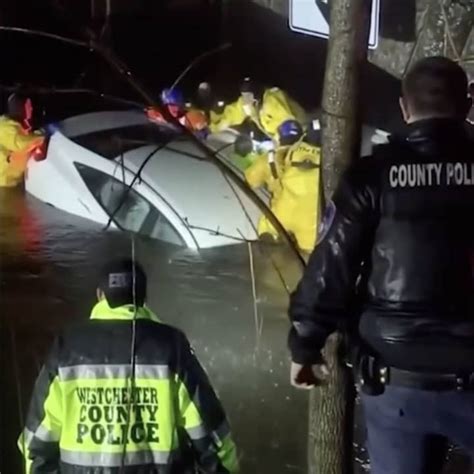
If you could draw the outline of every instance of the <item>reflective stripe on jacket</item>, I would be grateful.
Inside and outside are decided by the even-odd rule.
[[[192,472],[193,463],[206,473],[229,473],[238,471],[236,452],[224,411],[205,373],[194,354],[184,334],[174,328],[158,322],[158,318],[146,307],[138,309],[136,327],[136,359],[134,385],[130,384],[132,368],[130,364],[131,322],[134,312],[132,307],[110,308],[103,299],[92,311],[91,319],[87,324],[71,330],[58,338],[36,382],[24,431],[18,443],[28,461],[28,473],[118,474],[123,459],[126,473],[175,473]],[[124,443],[127,451],[123,458]]]

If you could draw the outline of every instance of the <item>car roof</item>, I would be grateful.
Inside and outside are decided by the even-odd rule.
[[[117,129],[124,127],[139,125],[148,125],[151,123],[144,111],[138,110],[114,111],[103,111],[84,114],[68,118],[62,121],[58,124],[63,134],[69,138],[96,132]]]
[[[192,142],[172,142],[166,147],[161,149],[147,162],[141,173],[141,178],[164,198],[175,211],[192,226],[196,226],[238,238],[244,236],[249,239],[256,239],[256,234],[248,216],[250,216],[255,226],[261,213],[256,205],[229,177],[225,175],[212,163],[207,161],[202,152]],[[136,172],[157,146],[144,146],[137,149],[129,151],[124,155],[124,163],[132,172]]]
[[[141,173],[142,179],[161,195],[181,217],[187,220],[189,224],[225,234],[238,238],[244,236],[249,239],[256,239],[256,234],[254,228],[261,213],[256,204],[213,164],[207,161],[206,155],[192,141],[181,136],[159,150],[148,162]],[[143,111],[138,110],[95,112],[69,118],[59,124],[62,134],[88,148],[81,140],[100,132],[131,128],[142,125],[149,128],[150,122]],[[156,143],[124,150],[124,162],[132,172],[136,172],[150,154],[162,145]],[[111,150],[112,155],[108,158],[116,158],[120,155]],[[168,131],[170,126],[164,125]]]

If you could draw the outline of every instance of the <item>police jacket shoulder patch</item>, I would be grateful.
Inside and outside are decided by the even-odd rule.
[[[318,235],[317,244],[321,243],[325,238],[329,232],[331,228],[335,218],[336,212],[336,207],[335,203],[331,200],[327,205],[325,210],[320,224],[318,230]]]

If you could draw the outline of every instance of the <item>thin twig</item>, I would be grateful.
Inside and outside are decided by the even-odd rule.
[[[444,20],[445,26],[445,33],[449,42],[456,60],[459,61],[461,60],[461,56],[459,52],[458,52],[455,44],[454,41],[449,23],[447,13],[445,7],[444,1],[440,0],[440,2],[441,12]],[[446,47],[446,40],[445,42],[445,49]]]
[[[184,218],[184,222],[185,222],[187,227],[191,230],[199,230],[207,232],[214,236],[224,237],[240,242],[244,243],[248,243],[253,242],[253,240],[245,238],[238,228],[237,231],[243,237],[238,237],[228,234],[221,232],[219,228],[213,229],[201,226],[197,226],[189,223],[188,218]]]
[[[419,43],[420,43],[421,35],[426,27],[428,15],[431,6],[425,8],[422,14],[420,22],[420,26],[417,33],[415,43],[410,54],[403,73],[403,78],[409,69],[415,55],[418,49]]]
[[[198,63],[205,58],[213,55],[218,52],[223,51],[231,47],[233,45],[230,43],[225,43],[209,51],[205,52],[193,60],[176,79],[172,85],[170,89],[174,89],[179,83],[187,73],[190,70]]]
[[[251,278],[252,288],[253,303],[254,319],[256,335],[256,348],[258,352],[260,342],[260,328],[258,312],[257,294],[255,274],[254,267],[253,253],[252,248],[252,244],[248,241],[249,261]]]
[[[0,31],[6,31],[23,33],[28,35],[39,36],[60,41],[76,46],[83,47],[90,49],[94,49],[93,43],[82,40],[78,40],[63,36],[46,32],[44,31],[26,28],[15,27],[5,26],[0,26]]]

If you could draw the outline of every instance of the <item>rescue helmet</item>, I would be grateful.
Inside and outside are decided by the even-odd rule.
[[[202,82],[198,85],[197,94],[198,92],[198,97],[207,99],[212,96],[212,88],[210,83],[208,82]]]
[[[174,88],[170,89],[167,88],[162,91],[161,96],[161,100],[164,105],[184,107],[184,97],[182,93],[179,89]]]
[[[278,128],[279,143],[284,146],[291,145],[295,143],[302,137],[303,133],[303,129],[300,123],[297,120],[291,119],[283,122]]]
[[[240,88],[240,92],[243,93],[253,93],[254,91],[254,85],[250,77],[246,77],[243,81]]]
[[[134,304],[138,307],[142,307],[145,303],[147,291],[147,279],[145,271],[140,264],[129,259],[120,259],[111,261],[104,266],[101,272],[99,282],[99,289],[103,292],[108,304],[112,308]]]
[[[32,118],[33,113],[33,109],[32,102],[30,98],[22,94],[18,93],[13,93],[8,97],[7,104],[7,115],[11,118],[19,122],[30,121]]]
[[[254,151],[254,145],[252,139],[249,135],[245,134],[239,134],[234,143],[234,150],[237,155],[244,157],[248,155]]]
[[[253,100],[260,101],[263,95],[263,88],[254,81],[249,77],[245,77],[240,87],[240,92],[242,96],[253,96]]]

